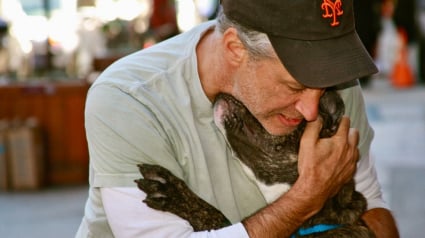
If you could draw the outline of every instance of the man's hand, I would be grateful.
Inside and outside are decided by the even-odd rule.
[[[311,191],[317,193],[311,197],[321,197],[323,202],[329,197],[334,195],[340,190],[341,186],[353,178],[355,171],[357,162],[359,158],[359,152],[357,147],[359,139],[359,134],[357,130],[350,127],[350,121],[348,117],[343,117],[337,132],[333,137],[327,138],[319,138],[319,134],[322,125],[320,119],[308,123],[301,139],[298,164],[299,174],[299,179],[312,187]]]
[[[335,135],[329,138],[320,138],[319,135],[322,125],[321,119],[312,122],[308,122],[301,139],[298,162],[299,178],[289,191],[274,202],[250,217],[242,221],[250,237],[288,237],[304,222],[320,210],[327,199],[336,194],[343,185],[353,178],[359,156],[359,152],[357,146],[359,139],[359,134],[357,130],[350,128],[350,121],[347,117],[343,117],[338,130]]]

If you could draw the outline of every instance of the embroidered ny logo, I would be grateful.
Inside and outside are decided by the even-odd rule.
[[[337,18],[339,16],[343,15],[342,5],[342,1],[340,0],[323,0],[321,7],[325,12],[322,15],[323,18],[332,18],[332,21],[330,25],[333,27],[338,26],[340,23]]]

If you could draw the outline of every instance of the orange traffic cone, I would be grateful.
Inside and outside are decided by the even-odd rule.
[[[399,29],[400,46],[397,58],[395,62],[391,76],[391,82],[394,87],[399,88],[404,88],[413,86],[414,82],[414,76],[411,68],[408,62],[407,36],[406,32],[402,29]]]

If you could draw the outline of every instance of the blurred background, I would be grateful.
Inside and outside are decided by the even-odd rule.
[[[148,46],[190,28],[195,25],[214,16],[217,5],[216,0],[202,0],[194,1],[182,0],[178,1],[166,0],[1,0],[0,5],[0,19],[2,55],[1,56],[2,68],[0,72],[8,79],[22,82],[46,78],[51,80],[84,78],[93,70],[97,70],[98,65],[93,65],[93,60],[109,58],[116,58]]]
[[[88,169],[88,153],[84,130],[84,106],[87,90],[102,70],[119,58],[167,39],[200,23],[214,18],[219,0],[0,0],[0,233],[2,237],[73,237],[82,218],[87,191]],[[402,237],[421,237],[425,232],[425,130],[425,0],[354,0],[356,27],[361,39],[380,70],[379,74],[359,79],[363,88],[369,120],[375,131],[375,137],[371,150],[371,156],[375,161],[385,200],[394,212]]]

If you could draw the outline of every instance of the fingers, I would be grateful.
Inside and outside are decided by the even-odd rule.
[[[348,156],[347,158],[354,158],[352,161],[357,162],[359,155],[358,148],[357,148],[359,141],[359,132],[358,130],[354,128],[350,128],[350,120],[348,117],[344,116],[341,120],[338,130],[335,135],[335,137],[338,137],[339,143],[345,144],[347,152],[346,152]]]
[[[349,134],[350,126],[350,120],[347,116],[343,116],[341,119],[341,121],[338,129],[335,135],[340,137],[344,137],[345,138]]]
[[[350,145],[354,147],[358,147],[357,146],[359,142],[359,132],[358,130],[354,128],[350,128],[349,131],[348,137],[348,141],[349,145]]]
[[[304,140],[308,139],[313,141],[317,141],[319,139],[319,135],[322,128],[323,123],[321,117],[318,117],[317,120],[309,122],[307,122],[306,126],[303,133],[302,140]]]
[[[348,138],[348,143],[350,150],[351,148],[352,158],[353,158],[352,161],[354,163],[354,167],[353,176],[354,174],[356,169],[358,160],[359,162],[360,157],[360,153],[358,148],[359,138],[359,132],[357,129],[351,128],[350,127]]]
[[[338,139],[341,143],[346,144],[346,150],[347,158],[355,158],[351,160],[357,163],[359,155],[359,154],[357,146],[358,146],[359,140],[359,132],[357,129],[353,128],[350,127],[350,120],[347,116],[343,116],[340,123],[338,130],[335,135],[335,136],[340,138]]]
[[[359,142],[359,131],[350,127],[350,119],[347,117],[343,117],[337,131],[334,136],[323,138],[319,137],[322,126],[321,120],[317,120],[312,122],[307,123],[300,145],[298,165],[299,175],[308,179],[313,174],[314,180],[309,180],[316,184],[312,187],[319,188],[323,188],[322,194],[326,197],[337,193],[342,185],[349,181],[353,176],[355,172],[356,166],[359,156],[359,152],[357,147]]]
[[[348,130],[347,132],[342,134],[341,136],[344,136],[346,142],[346,146],[345,153],[343,153],[343,157],[346,164],[346,166],[345,173],[342,173],[341,176],[342,184],[346,183],[352,179],[356,171],[358,161],[360,156],[359,155],[358,142],[359,144],[359,132],[358,130],[354,128],[350,128],[349,125],[350,125],[349,120],[344,120],[344,125],[342,125],[342,131]],[[341,163],[343,164],[342,160]]]

